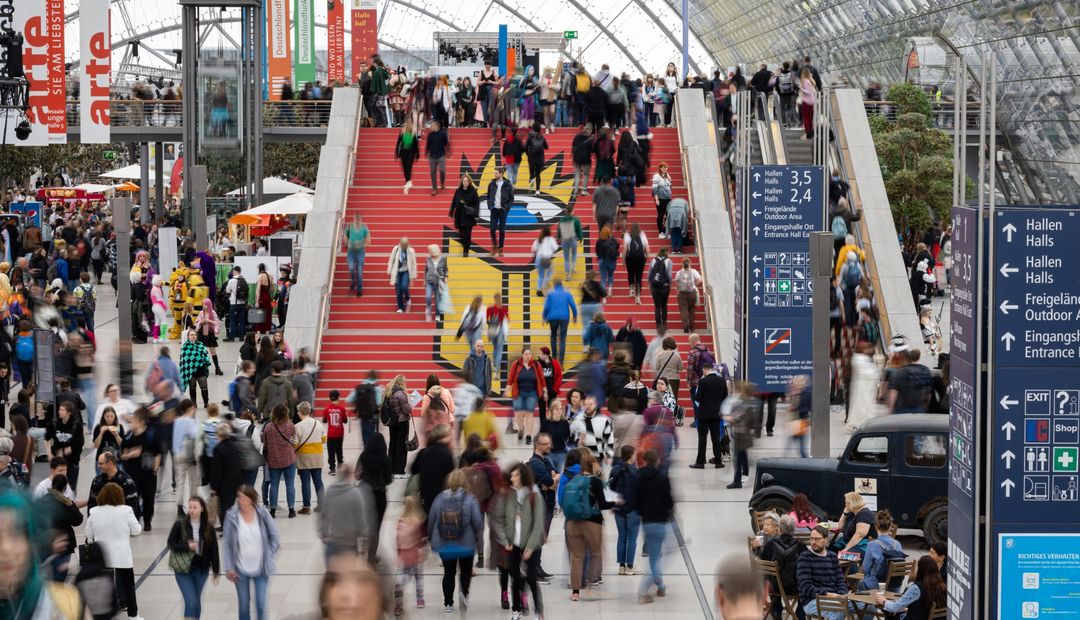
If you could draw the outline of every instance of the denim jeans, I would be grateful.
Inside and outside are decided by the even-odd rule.
[[[248,576],[238,573],[238,578],[236,585],[239,611],[238,616],[239,620],[250,620],[251,590],[251,584],[254,584],[256,614],[257,620],[265,620],[267,616],[267,596],[268,576],[263,575],[255,576]]]
[[[201,618],[201,596],[208,577],[207,571],[193,567],[189,573],[175,573],[175,579],[181,592],[184,604],[184,618]]]
[[[847,615],[843,612],[826,611],[821,613],[820,616],[826,620],[844,620]],[[808,616],[818,616],[817,603],[816,599],[808,602],[803,606],[804,613]]]
[[[317,502],[321,505],[323,490],[322,471],[320,467],[317,469],[303,469],[299,470],[301,483],[303,507],[310,508],[311,504],[311,487],[314,482]]]
[[[563,253],[564,271],[565,280],[569,280],[571,276],[571,272],[576,269],[576,264],[578,249],[578,241],[575,236],[574,238],[562,240],[561,245]]]
[[[642,524],[645,536],[644,549],[649,559],[649,572],[643,579],[639,589],[639,594],[647,594],[652,585],[656,585],[659,591],[665,589],[663,579],[662,564],[665,541],[669,526],[668,522],[646,522]]]
[[[362,293],[362,283],[365,255],[365,250],[362,249],[358,250],[348,250],[347,257],[350,279],[350,290],[354,290],[359,293]]]
[[[565,466],[565,462],[568,454],[565,452],[557,453],[553,452],[546,455],[552,463],[556,471],[561,473]]]
[[[370,437],[378,432],[378,423],[374,420],[370,421],[360,420],[361,441],[363,446],[366,446],[367,442]]]
[[[429,312],[434,316],[438,316],[438,283],[425,282],[425,312]]]
[[[568,320],[564,319],[557,319],[549,321],[550,329],[550,345],[552,352],[552,356],[559,360],[560,364],[564,363],[566,342],[567,336]]]
[[[395,287],[397,309],[403,311],[406,309],[406,305],[410,297],[409,291],[410,279],[408,271],[398,272]]]
[[[636,511],[625,513],[614,512],[618,535],[617,540],[617,560],[620,565],[633,566],[639,531],[641,523],[640,517]]]
[[[505,347],[505,338],[500,330],[498,335],[491,340],[492,357],[493,365],[493,372],[496,378],[499,382],[500,390],[504,387],[502,383],[502,372],[501,370]]]
[[[579,316],[582,327],[582,334],[583,340],[589,326],[592,322],[594,316],[597,312],[601,311],[603,307],[601,303],[581,303],[579,307]]]
[[[286,495],[287,505],[290,510],[294,509],[295,505],[295,479],[297,471],[297,467],[295,463],[285,468],[278,469],[274,468],[269,468],[270,478],[269,500],[271,509],[276,509],[277,505],[279,486],[279,482],[284,478],[286,489]]]
[[[534,266],[536,270],[537,274],[536,290],[541,291],[545,289],[551,278],[553,267],[553,261],[549,262],[547,266],[543,265],[543,260],[538,256],[534,261]]]
[[[671,241],[671,247],[674,252],[682,252],[684,241],[683,232],[681,227],[673,227],[668,231]]]
[[[617,263],[617,259],[606,259],[600,258],[598,260],[601,278],[601,283],[605,289],[610,290],[614,282],[614,275]]]
[[[510,205],[504,205],[504,208],[490,210],[490,231],[493,251],[504,246],[506,233],[507,218]]]
[[[556,101],[555,119],[554,122],[556,127],[562,127],[569,126],[570,122],[570,118],[568,106],[568,101],[564,99],[560,99]]]
[[[247,304],[231,304],[229,311],[229,321],[227,331],[227,337],[234,339],[243,339],[246,334],[247,327],[246,322],[246,318]]]
[[[505,174],[506,178],[510,181],[511,185],[517,185],[517,180],[518,172],[521,162],[506,164]]]
[[[80,379],[76,382],[78,390],[82,393],[86,408],[86,419],[87,423],[86,428],[93,429],[96,423],[94,417],[97,409],[96,394],[96,390],[94,386],[94,377],[91,375],[87,377]]]

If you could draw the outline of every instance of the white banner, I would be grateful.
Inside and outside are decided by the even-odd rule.
[[[288,44],[289,29],[288,8],[289,0],[269,0],[268,6],[269,26],[268,30],[270,59],[288,59],[290,54]]]
[[[24,70],[31,87],[29,105],[26,115],[33,131],[27,140],[20,141],[15,134],[15,129],[20,119],[17,114],[8,114],[7,143],[22,146],[37,146],[66,143],[67,139],[64,13],[64,0],[18,0],[13,6],[11,29],[24,35],[23,63]]]
[[[80,96],[80,141],[85,144],[106,144],[111,142],[109,105],[111,81],[111,35],[110,0],[81,0],[79,22],[81,47],[80,51],[81,67]]]

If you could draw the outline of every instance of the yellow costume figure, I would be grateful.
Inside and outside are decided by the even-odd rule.
[[[193,324],[203,306],[203,300],[209,296],[209,288],[202,275],[200,261],[196,256],[188,270],[187,280],[188,284],[187,300],[192,306],[191,318]]]
[[[179,339],[184,321],[184,306],[188,299],[189,291],[189,285],[187,279],[190,272],[182,261],[169,278],[169,304],[173,317],[173,321],[168,333],[168,339],[173,340]]]

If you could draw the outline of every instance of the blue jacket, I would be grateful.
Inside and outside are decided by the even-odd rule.
[[[548,457],[544,456],[540,456],[534,453],[527,463],[533,473],[536,483],[538,487],[551,487],[555,485],[555,481],[552,477],[551,472],[556,469]],[[541,488],[541,493],[549,510],[555,507],[555,491]]]
[[[278,531],[273,519],[265,508],[261,506],[255,506],[263,542],[262,575],[246,575],[271,577],[276,571],[276,556],[280,546],[280,541]],[[239,538],[238,531],[240,518],[238,505],[234,504],[226,514],[224,521],[222,542],[221,547],[222,573],[233,571],[239,572],[237,565],[237,559],[239,555]]]
[[[432,550],[445,557],[464,557],[475,553],[478,540],[483,531],[483,523],[479,504],[473,495],[462,489],[455,491],[446,490],[440,493],[432,503],[428,521],[428,535]],[[453,541],[445,541],[441,538],[439,524],[442,512],[457,508],[464,521],[461,537]]]
[[[574,464],[565,468],[559,479],[559,483],[557,491],[557,501],[558,505],[562,506],[566,486],[570,480],[581,473],[581,468],[580,464]]]
[[[605,360],[609,358],[610,347],[614,340],[614,334],[606,322],[597,322],[593,321],[588,327],[583,338],[584,344],[588,347],[595,348],[601,353],[601,357]]]
[[[570,320],[572,314],[574,322],[577,320],[577,307],[572,294],[565,290],[561,284],[556,284],[552,290],[546,295],[542,317],[545,322],[560,320]]]

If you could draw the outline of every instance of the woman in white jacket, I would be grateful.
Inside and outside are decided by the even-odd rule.
[[[387,267],[390,284],[395,287],[397,307],[397,313],[407,312],[411,305],[411,298],[409,292],[410,283],[417,275],[415,251],[410,247],[408,239],[404,236],[391,252]]]
[[[130,538],[141,533],[142,528],[131,507],[125,504],[124,490],[117,483],[107,483],[97,495],[98,505],[90,509],[88,518],[85,525],[85,534],[87,542],[97,542],[103,549],[106,566],[114,570],[117,598],[121,609],[126,608],[128,618],[141,620],[136,600],[132,553]]]

